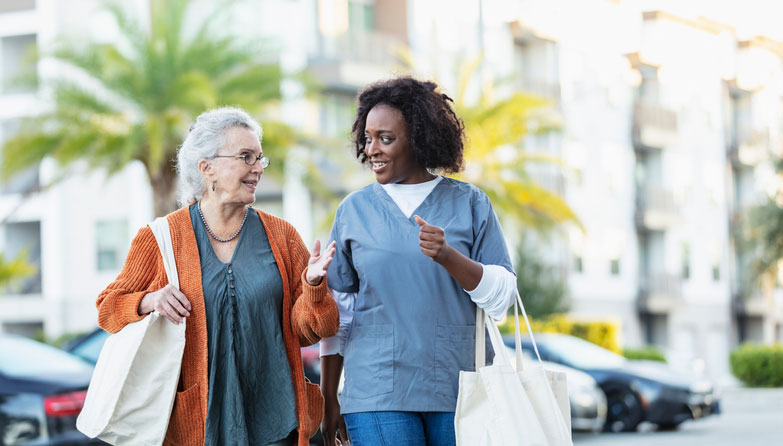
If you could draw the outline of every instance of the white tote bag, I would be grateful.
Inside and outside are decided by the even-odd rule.
[[[114,445],[162,445],[166,433],[179,379],[181,362],[185,344],[185,323],[176,325],[154,311],[143,319],[127,325],[119,332],[109,336],[102,349],[94,371],[83,408],[77,420],[77,429],[91,438],[97,438]],[[165,217],[159,217],[150,226],[160,248],[169,282],[178,289],[179,284],[168,222]]]
[[[545,371],[539,358],[538,365],[523,370],[519,336],[518,317],[516,323],[516,370],[512,367],[497,326],[493,320],[477,308],[475,354],[476,372],[460,371],[459,391],[455,417],[457,446],[571,446],[570,423],[566,423],[565,416],[571,417],[564,374]],[[488,329],[495,354],[493,365],[485,367],[484,336],[485,322]],[[551,381],[555,383],[560,398],[555,397]],[[531,331],[529,330],[537,355],[538,351]],[[522,305],[519,296],[515,305]],[[528,319],[522,306],[523,315]]]

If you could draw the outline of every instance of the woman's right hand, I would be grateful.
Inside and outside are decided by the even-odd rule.
[[[325,398],[324,412],[324,416],[321,427],[322,434],[324,441],[324,446],[334,446],[341,445],[345,446],[350,444],[348,439],[347,430],[343,417],[340,413],[340,405],[338,399],[336,398]],[[336,440],[336,434],[338,431],[340,440]]]
[[[157,311],[174,324],[180,324],[186,317],[190,316],[191,305],[189,301],[183,293],[170,284],[156,291],[146,294],[142,299],[139,305],[138,314],[142,315]]]

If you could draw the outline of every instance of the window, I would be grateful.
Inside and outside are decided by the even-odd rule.
[[[349,0],[348,19],[350,29],[361,31],[370,31],[375,28],[374,19],[374,7],[372,2],[365,0]]]
[[[681,252],[682,252],[681,258],[682,262],[681,267],[681,275],[682,279],[690,279],[690,250],[688,244],[683,244]]]
[[[26,35],[10,36],[0,38],[0,52],[1,56],[0,65],[2,69],[2,91],[5,93],[24,93],[34,91],[37,83],[36,74],[36,67],[34,57],[37,47],[35,34]]]
[[[27,295],[28,294],[40,294],[42,290],[41,259],[41,239],[40,222],[34,221],[32,222],[23,222],[7,223],[5,226],[5,244],[3,251],[7,259],[14,259],[23,252],[26,252],[27,262],[35,267],[36,271],[33,275],[25,277],[5,290],[7,293]]]
[[[126,219],[120,220],[110,220],[98,221],[96,224],[96,265],[98,271],[103,271],[116,270],[121,267],[123,258],[127,249],[127,239],[128,225]]]
[[[36,163],[28,168],[13,175],[7,182],[0,184],[0,193],[7,194],[23,194],[35,190],[39,187],[39,171],[40,163]],[[18,128],[19,121],[10,119],[0,122],[0,144],[14,135]]]
[[[615,258],[610,260],[610,271],[612,275],[616,276],[620,274],[620,262],[619,258]]]
[[[355,114],[354,96],[346,94],[328,92],[323,94],[320,104],[321,111],[320,122],[321,132],[326,136],[340,138],[346,138],[351,130]]]
[[[574,260],[573,268],[575,272],[579,272],[579,273],[583,272],[583,260],[581,256],[576,256],[575,255]]]

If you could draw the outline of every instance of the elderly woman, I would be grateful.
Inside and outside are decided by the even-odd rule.
[[[175,324],[188,319],[179,387],[164,444],[179,445],[306,445],[322,420],[323,402],[319,389],[304,378],[299,346],[311,345],[323,337],[334,335],[338,328],[338,310],[327,289],[325,276],[334,252],[334,244],[321,253],[318,240],[310,253],[291,224],[249,206],[255,199],[255,189],[270,160],[262,154],[260,126],[245,112],[236,108],[219,108],[199,115],[178,153],[181,208],[168,216],[181,290],[169,286],[159,250],[149,226],[139,230],[120,275],[97,298],[99,326],[112,333],[156,310]]]

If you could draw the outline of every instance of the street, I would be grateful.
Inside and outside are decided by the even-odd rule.
[[[783,445],[783,389],[741,389],[733,388],[724,390],[722,398],[722,414],[700,420],[685,422],[677,431],[667,432],[656,432],[652,425],[641,425],[639,432],[618,434],[574,434],[574,445],[631,445],[638,446],[653,445],[690,446],[695,445],[728,446]]]

